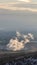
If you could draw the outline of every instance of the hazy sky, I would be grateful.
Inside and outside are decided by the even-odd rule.
[[[18,1],[18,0],[0,0],[0,2],[7,2],[8,1],[8,2],[12,2],[12,1]],[[37,0],[32,0],[33,2],[37,2]],[[22,1],[22,0],[21,0]],[[24,1],[24,0],[23,0]]]
[[[37,28],[37,0],[0,0],[0,30],[36,30]]]
[[[2,8],[3,9],[12,10],[13,11],[17,11],[18,10],[23,11],[27,10],[33,12],[37,12],[37,1],[33,0],[35,1],[31,0],[13,0],[15,1],[11,0],[6,0],[2,1],[2,0],[0,2],[0,10]]]

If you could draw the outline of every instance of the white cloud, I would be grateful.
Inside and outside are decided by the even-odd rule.
[[[20,5],[23,5],[18,2],[6,3],[5,4],[3,3],[0,4],[0,8],[2,8],[2,9],[8,9],[8,10],[12,10],[13,11],[14,10],[14,11],[24,11],[25,12],[25,11],[37,12],[37,8],[32,8],[29,6],[28,7],[21,7]],[[23,0],[23,1],[30,1],[30,0]],[[27,4],[26,5],[27,5]],[[30,4],[29,4],[30,5]],[[32,5],[32,4],[31,5]],[[18,6],[19,5],[19,6]],[[20,7],[19,6],[20,6]]]
[[[17,0],[20,1],[28,3],[32,1],[33,0]]]
[[[26,7],[15,7],[17,6],[13,7],[15,6],[10,7],[7,5],[0,5],[0,8],[5,9],[11,10],[14,11],[12,10],[17,11],[24,11],[25,12],[26,11],[37,12],[37,8],[32,8],[28,7],[24,8]]]

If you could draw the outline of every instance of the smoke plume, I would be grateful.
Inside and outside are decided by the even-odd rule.
[[[9,43],[7,45],[7,49],[10,50],[17,51],[23,49],[24,49],[25,45],[26,44],[30,42],[30,40],[34,40],[33,34],[29,33],[26,35],[22,34],[18,32],[16,32],[16,36],[15,39],[10,39]],[[23,39],[24,40],[19,41],[19,37]]]

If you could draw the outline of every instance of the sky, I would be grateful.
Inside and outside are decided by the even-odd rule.
[[[7,2],[19,1],[19,0],[0,0],[0,2],[6,2],[9,1]],[[32,0],[33,2],[37,2],[37,0]],[[20,0],[22,1],[23,1],[25,0]]]
[[[0,9],[3,8],[1,9],[13,10],[11,11],[15,10],[14,11],[18,10],[22,11],[29,10],[27,11],[37,12],[37,0],[2,0],[4,1],[0,0]]]
[[[37,30],[37,0],[0,0],[0,30]]]

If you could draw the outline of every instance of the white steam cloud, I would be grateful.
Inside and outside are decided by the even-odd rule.
[[[7,49],[10,50],[16,51],[19,50],[24,49],[26,43],[30,42],[31,39],[34,40],[33,34],[29,33],[28,34],[28,35],[21,34],[18,32],[16,32],[16,36],[18,36],[14,38],[16,39],[10,39],[9,44],[7,44]],[[24,40],[19,41],[19,38],[22,38]]]
[[[22,35],[18,32],[16,32],[17,37],[20,37]]]

